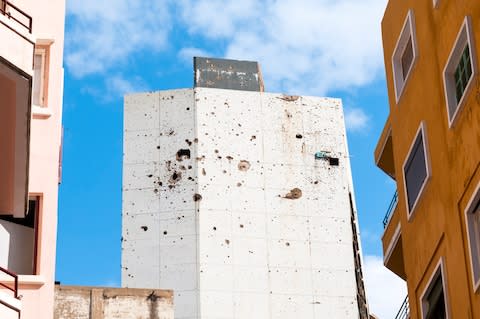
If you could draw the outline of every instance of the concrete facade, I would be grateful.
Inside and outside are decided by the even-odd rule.
[[[61,286],[57,285],[55,288],[55,306],[54,319],[144,319],[174,319],[172,292],[163,290],[139,289],[117,288],[84,287],[74,286]]]
[[[349,159],[341,100],[328,98],[289,96],[277,94],[206,88],[195,88],[128,95],[125,99],[124,124],[122,277],[122,286],[173,289],[175,297],[175,319],[243,318],[365,318],[366,304],[364,296],[358,237]]]
[[[40,1],[36,0],[10,0],[0,2],[0,185],[0,267],[8,271],[0,271],[0,283],[12,288],[18,283],[18,290],[13,292],[5,288],[0,291],[0,313],[1,319],[18,318],[17,310],[21,310],[21,319],[49,319],[53,317],[58,188],[60,177],[60,161],[62,130],[64,20],[65,16],[65,0]],[[16,309],[9,309],[6,303]],[[34,99],[36,91],[38,99]]]

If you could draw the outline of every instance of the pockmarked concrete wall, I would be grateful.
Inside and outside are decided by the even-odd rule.
[[[54,319],[152,319],[173,319],[173,305],[172,292],[163,290],[139,289],[117,288],[104,288],[69,286],[57,286],[55,288],[55,304]]]
[[[339,99],[291,96],[277,94],[205,88],[197,88],[128,95],[125,99],[124,130],[122,283],[126,287],[143,287],[173,289],[175,297],[175,317],[183,319],[202,318],[359,318],[351,216],[357,217],[349,198],[353,193],[342,106]]]

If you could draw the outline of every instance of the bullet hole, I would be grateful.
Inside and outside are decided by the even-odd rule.
[[[149,178],[152,178],[153,176],[154,175],[150,174],[146,176]]]
[[[287,242],[285,244],[287,247],[291,245],[289,244],[291,243]]]
[[[205,168],[202,168],[202,175],[205,176],[206,175],[206,171]]]
[[[253,251],[249,250],[249,253],[251,254],[255,253]]]
[[[243,127],[242,126],[239,122],[238,125],[239,127]]]
[[[226,156],[226,157],[229,161],[233,160],[233,157],[231,156]]]
[[[177,161],[182,161],[184,159],[190,159],[190,155],[191,155],[190,149],[181,149],[177,151],[176,156]]]
[[[160,149],[160,146],[157,146],[157,149]]]
[[[196,202],[202,200],[202,196],[199,194],[197,193],[193,195],[193,199],[195,203]]]
[[[215,231],[218,229],[214,226],[213,229]]]
[[[193,181],[195,180],[191,177],[188,177],[188,180]]]
[[[334,158],[330,157],[329,160],[329,164],[332,166],[339,166],[339,158]]]
[[[237,184],[237,188],[238,187],[242,186],[242,183],[238,182]]]
[[[300,134],[296,134],[296,138],[298,139],[302,139],[304,137]]]
[[[245,160],[241,160],[238,165],[238,169],[241,171],[245,171],[244,172],[249,170],[251,165],[250,164],[249,162]]]
[[[168,235],[166,234],[169,232],[165,231],[163,233],[164,235]]]
[[[163,183],[160,181],[158,182],[159,186],[163,186]]]
[[[252,141],[256,139],[256,136],[254,135],[252,135],[250,139],[250,141]]]
[[[220,150],[216,149],[213,151],[217,154],[220,152],[218,151]]]
[[[190,140],[186,139],[185,141],[190,147],[192,144],[192,142]]]
[[[225,170],[223,170],[223,173],[226,174],[228,172]]]
[[[175,171],[172,175],[169,181],[169,182],[173,184],[180,180],[181,180],[182,174],[183,173]],[[171,184],[170,186],[172,186]]]
[[[181,170],[186,170],[186,167],[182,165],[179,167]]]
[[[186,110],[189,111],[190,109],[190,107],[187,107]]]
[[[177,220],[181,220],[181,217],[177,217]]]
[[[171,189],[176,188],[174,187],[176,186],[172,185],[167,186],[170,188],[168,189]]]
[[[192,166],[190,165],[188,165],[188,169],[192,169]]]
[[[222,159],[222,156],[217,156],[218,159]]]
[[[172,95],[169,97],[172,99],[174,99],[174,96]]]
[[[320,182],[317,181],[315,181],[314,184],[316,185]]]
[[[225,238],[225,242],[228,246],[230,244],[230,240],[226,239]]]
[[[294,188],[284,196],[284,198],[289,199],[300,199],[298,198],[302,197],[302,193],[301,189],[297,188]]]
[[[244,228],[244,225],[242,224],[239,225],[240,228]]]
[[[175,134],[175,132],[173,129],[168,132],[168,136],[171,136]]]
[[[158,189],[154,189],[154,193],[156,194],[160,191]]]
[[[147,226],[141,226],[141,230],[142,228],[145,232],[146,230],[147,232],[148,228]]]

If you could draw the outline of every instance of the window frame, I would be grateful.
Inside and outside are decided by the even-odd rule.
[[[407,83],[412,73],[418,59],[418,47],[416,39],[416,32],[414,14],[412,9],[410,9],[407,14],[401,31],[396,43],[396,45],[392,55],[392,68],[396,103],[398,104]],[[413,54],[412,61],[405,77],[403,76],[402,59],[404,55],[406,47],[411,38]]]
[[[41,55],[42,62],[40,72],[40,78],[39,99],[39,103],[35,103],[33,96],[35,96],[33,92],[35,88],[33,87],[35,83],[35,79],[33,79],[32,88],[32,105],[44,108],[48,106],[48,96],[47,92],[48,80],[48,70],[49,50],[48,46],[42,45],[36,45],[35,47],[34,56]],[[35,70],[34,75],[35,77]]]
[[[480,239],[478,235],[476,227],[480,227],[480,222],[475,221],[475,214],[480,214],[480,182],[479,182],[464,210],[469,252],[470,266],[472,279],[473,289],[474,293],[479,293],[480,281]],[[477,257],[475,260],[474,256]]]
[[[459,114],[465,105],[467,97],[474,86],[474,79],[478,73],[477,68],[477,60],[475,44],[473,36],[471,18],[470,16],[466,16],[461,26],[446,62],[443,72],[444,91],[449,128],[453,127],[457,119]],[[461,98],[457,103],[456,99],[455,72],[459,64],[466,45],[469,47],[470,61],[472,73]],[[451,116],[450,109],[452,105],[455,105],[455,110]]]
[[[420,318],[425,319],[425,300],[427,296],[431,291],[432,285],[436,279],[440,276],[442,281],[442,285],[444,298],[446,319],[450,319],[450,309],[446,278],[446,272],[445,261],[444,257],[441,257],[434,269],[420,297]]]
[[[408,221],[412,219],[416,208],[424,192],[426,186],[431,177],[431,173],[430,158],[428,151],[428,143],[427,136],[426,125],[423,120],[416,132],[402,166],[403,183],[404,189]],[[426,172],[426,176],[419,191],[413,204],[411,210],[408,202],[408,193],[406,177],[405,170],[406,165],[409,160],[411,155],[416,141],[420,134],[422,134],[422,138],[424,153],[424,157]]]

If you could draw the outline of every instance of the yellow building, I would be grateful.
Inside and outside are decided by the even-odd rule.
[[[406,281],[409,295],[397,318],[439,319],[444,318],[480,318],[480,80],[478,73],[480,34],[480,0],[389,0],[382,23],[384,55],[389,96],[390,112],[375,151],[376,165],[396,181],[397,190],[384,220],[385,229],[382,239],[385,266]]]

